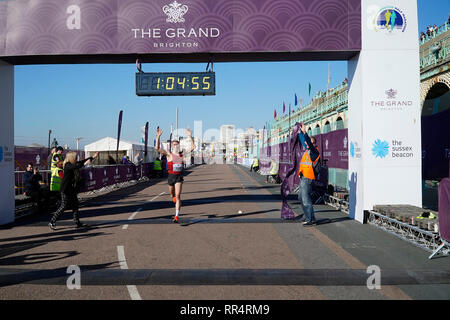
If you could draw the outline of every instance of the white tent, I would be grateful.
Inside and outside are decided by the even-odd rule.
[[[110,137],[106,137],[85,146],[84,149],[87,157],[93,156],[97,152],[109,152],[113,155],[115,154],[117,146],[117,139]],[[126,152],[126,154],[130,159],[132,162],[139,151],[141,154],[142,158],[144,154],[144,144],[140,143],[134,143],[123,140],[120,140],[119,145],[119,152],[121,153]],[[154,147],[149,147],[148,145],[147,152],[148,150],[147,156],[144,160],[144,162],[153,162],[158,154]]]

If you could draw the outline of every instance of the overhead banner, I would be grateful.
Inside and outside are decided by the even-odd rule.
[[[356,52],[361,49],[361,0],[217,0],[151,0],[2,0],[0,4],[0,57],[8,57],[34,55],[75,55],[177,53],[197,53],[202,52],[225,53],[279,52],[330,52],[337,51]]]

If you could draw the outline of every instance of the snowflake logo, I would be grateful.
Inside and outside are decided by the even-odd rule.
[[[344,149],[347,149],[347,144],[348,142],[347,137],[344,137],[343,144]]]
[[[91,181],[93,179],[93,175],[92,171],[89,171],[89,177]]]
[[[176,1],[175,1],[169,5],[166,5],[162,8],[164,13],[169,17],[166,20],[166,22],[173,23],[184,23],[185,19],[183,18],[184,14],[188,11],[188,6],[186,5],[182,5]]]
[[[372,153],[375,157],[384,158],[388,155],[389,149],[389,145],[387,141],[382,141],[379,139],[377,139],[374,143],[372,149]]]
[[[353,142],[351,142],[350,145],[350,154],[353,159],[355,155],[355,147]]]

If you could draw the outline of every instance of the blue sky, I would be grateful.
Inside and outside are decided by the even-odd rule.
[[[331,87],[338,85],[347,77],[347,61],[324,62],[222,63],[213,64],[216,75],[216,95],[201,97],[136,97],[134,78],[136,70],[135,64],[49,65],[15,66],[15,145],[28,145],[34,142],[47,145],[49,128],[61,146],[67,144],[72,148],[76,147],[75,137],[82,137],[80,147],[106,136],[117,137],[117,123],[119,111],[124,110],[123,117],[122,139],[139,142],[141,138],[141,129],[148,120],[150,126],[149,139],[152,144],[158,124],[164,131],[163,139],[167,139],[171,124],[175,124],[175,109],[179,108],[179,127],[193,127],[195,119],[203,121],[203,130],[218,128],[223,124],[234,124],[237,128],[244,129],[250,126],[261,129],[267,120],[272,119],[274,108],[281,114],[283,101],[288,105],[294,102],[294,94],[308,103],[308,83],[312,85],[311,96],[319,90],[325,90],[327,86],[328,64],[331,64]],[[449,0],[419,0],[419,31],[425,30],[427,25],[432,24],[442,25],[446,21],[450,12]],[[204,71],[207,64],[143,64],[143,70],[149,72],[177,71]]]

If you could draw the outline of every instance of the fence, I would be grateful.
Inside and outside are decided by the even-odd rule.
[[[153,167],[153,163],[146,163],[137,166],[133,165],[119,165],[97,166],[88,166],[81,169],[80,174],[82,180],[80,192],[88,192],[104,188],[109,186],[140,179],[148,176],[152,173]],[[15,196],[22,195],[24,191],[23,178],[25,171],[15,171]],[[49,186],[49,170],[40,171],[43,179],[41,184]]]

